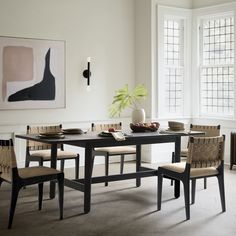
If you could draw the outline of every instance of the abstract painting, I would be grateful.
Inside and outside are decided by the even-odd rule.
[[[0,109],[28,109],[51,108],[61,108],[65,107],[65,42],[58,40],[33,39],[8,37],[0,37]]]

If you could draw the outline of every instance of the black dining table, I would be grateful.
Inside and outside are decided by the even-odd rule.
[[[17,139],[18,138],[51,144],[51,167],[56,169],[57,154],[58,144],[65,144],[85,148],[85,173],[83,179],[65,179],[65,186],[75,189],[84,193],[84,213],[90,212],[91,206],[91,185],[97,183],[117,181],[132,179],[136,179],[136,185],[138,188],[141,184],[141,178],[153,176],[157,176],[157,169],[154,169],[141,166],[141,153],[142,145],[161,143],[175,143],[175,161],[180,163],[181,136],[186,136],[204,134],[203,132],[192,131],[190,132],[160,132],[145,132],[141,133],[125,132],[125,140],[121,141],[117,141],[112,137],[101,137],[95,132],[89,132],[82,134],[65,134],[63,138],[41,138],[40,136],[32,134],[16,135]],[[104,176],[92,177],[93,159],[93,150],[98,147],[119,146],[123,146],[126,145],[136,145],[136,171],[131,173],[127,173]],[[180,196],[180,182],[175,179],[174,192],[175,199]],[[55,198],[55,182],[50,182],[50,198]]]

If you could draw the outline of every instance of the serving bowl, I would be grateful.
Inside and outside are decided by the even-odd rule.
[[[153,122],[149,123],[135,123],[137,124],[130,123],[130,127],[133,132],[154,132],[158,130],[160,125],[158,122]]]
[[[180,130],[184,130],[184,123],[175,121],[168,121],[168,125],[170,130],[176,130],[176,131]]]

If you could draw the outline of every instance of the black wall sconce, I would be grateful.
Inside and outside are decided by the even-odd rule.
[[[91,71],[90,70],[90,63],[91,59],[89,56],[87,59],[87,69],[83,71],[83,77],[87,79],[87,88],[89,88],[90,84]]]

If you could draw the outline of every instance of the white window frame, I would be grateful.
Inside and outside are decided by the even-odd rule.
[[[236,3],[228,3],[230,4],[225,4],[211,7],[207,7],[193,10],[193,21],[192,30],[193,34],[192,47],[192,79],[193,77],[192,84],[192,107],[194,107],[192,117],[195,118],[223,119],[232,120],[236,118],[236,80],[234,79],[234,113],[232,116],[228,115],[216,114],[218,115],[211,114],[201,113],[201,98],[200,83],[201,61],[200,61],[202,57],[201,52],[201,44],[202,44],[200,32],[201,21],[204,19],[214,18],[222,16],[230,15],[230,14],[234,16],[234,32],[236,35]],[[235,45],[236,41],[234,41],[234,78],[236,77],[236,58]]]
[[[191,10],[179,8],[169,7],[157,5],[157,69],[157,89],[158,93],[157,98],[157,117],[162,118],[189,118],[191,113],[191,107],[190,109],[191,104],[190,99],[191,94],[190,90],[191,70]],[[165,69],[164,62],[164,21],[166,17],[168,18],[179,19],[183,20],[184,30],[184,45],[183,66],[184,70],[183,72],[184,76],[183,81],[183,108],[182,113],[175,114],[166,112],[165,107],[165,89],[164,67]]]
[[[202,106],[203,106],[201,102],[202,102],[201,89],[201,70],[204,68],[219,68],[217,67],[227,68],[228,66],[232,67],[235,65],[233,64],[220,64],[212,66],[213,65],[204,65],[203,62],[203,31],[202,27],[203,25],[202,21],[205,19],[209,20],[211,19],[213,20],[217,18],[217,19],[223,17],[230,17],[234,16],[232,12],[228,12],[226,13],[220,14],[212,16],[207,16],[203,18],[200,19],[200,23],[199,36],[200,36],[199,41],[199,50],[200,48],[199,57],[199,79],[200,97],[200,105],[199,103],[200,109],[200,115],[205,117],[208,116],[229,118],[233,118],[234,117],[233,113],[232,115],[223,114],[219,113],[218,114],[213,112],[212,113],[208,112],[203,112],[202,110]],[[234,103],[235,101],[235,95],[234,97]],[[235,60],[234,58],[234,62],[235,64]],[[235,76],[235,72],[234,70],[234,74]],[[235,36],[235,31],[234,34]],[[234,107],[233,109],[235,109]]]

